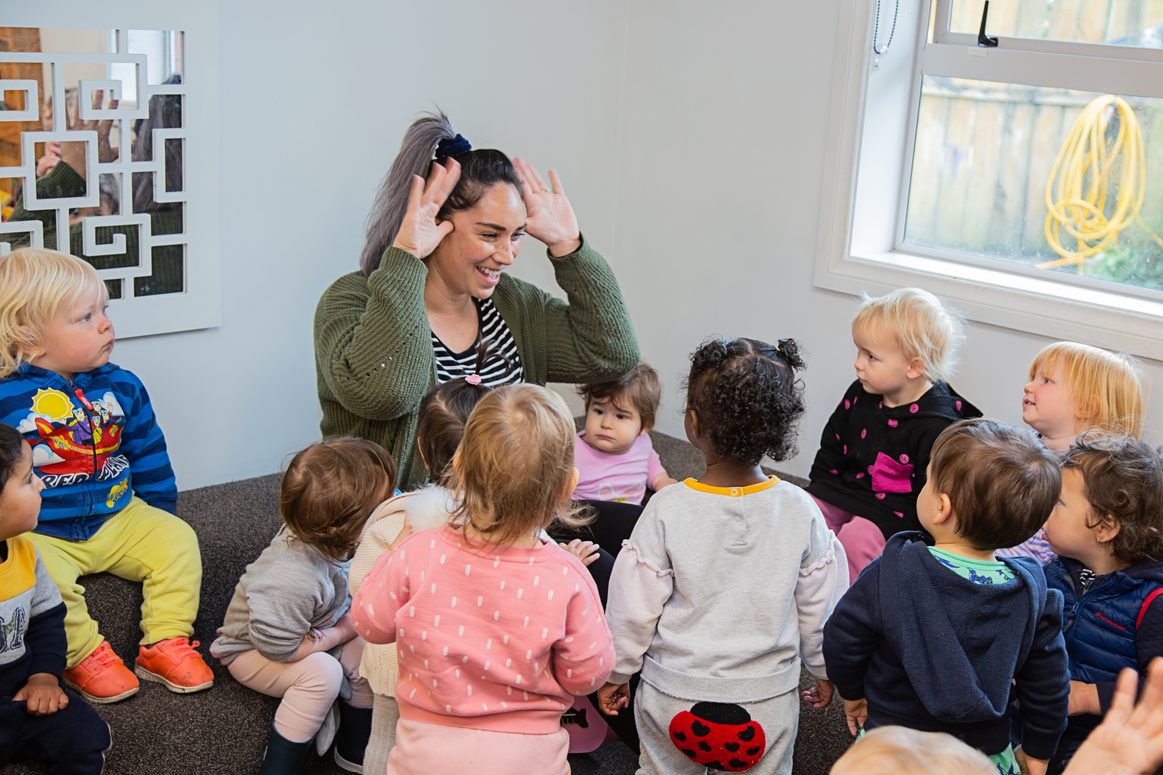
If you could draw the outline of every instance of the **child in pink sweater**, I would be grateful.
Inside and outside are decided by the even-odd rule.
[[[399,677],[395,692],[401,715],[388,767],[389,775],[450,773],[568,775],[568,734],[560,727],[560,716],[578,696],[602,686],[614,664],[612,641],[592,579],[581,561],[539,537],[552,520],[577,521],[569,506],[578,473],[573,467],[574,425],[564,401],[550,391],[530,384],[498,388],[481,401],[471,415],[453,463],[456,512],[450,525],[417,533],[379,561],[364,580],[351,608],[356,629],[370,643],[398,643]]]

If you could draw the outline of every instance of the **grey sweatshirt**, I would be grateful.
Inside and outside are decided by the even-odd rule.
[[[350,561],[339,563],[318,550],[299,541],[284,526],[256,561],[248,565],[235,590],[217,639],[211,644],[210,653],[227,665],[240,653],[254,649],[270,661],[287,662],[293,659],[304,637],[312,630],[331,628],[351,606],[347,577]]]
[[[662,490],[651,499],[617,559],[610,580],[607,615],[618,658],[610,682],[623,683],[641,669],[643,680],[670,696],[687,700],[732,703],[758,702],[793,690],[798,683],[800,659],[816,677],[826,677],[822,652],[823,625],[848,585],[847,565],[843,550],[810,496],[800,488],[772,477],[768,482],[741,488],[713,488],[690,479]]]

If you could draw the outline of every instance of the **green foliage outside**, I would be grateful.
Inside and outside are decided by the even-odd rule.
[[[1097,255],[1090,259],[1083,265],[1081,275],[1088,277],[1163,291],[1163,250],[1155,242],[1143,240],[1136,244],[1121,245]],[[1078,273],[1077,267],[1064,267],[1064,271]]]

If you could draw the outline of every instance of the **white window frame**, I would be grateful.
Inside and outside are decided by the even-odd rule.
[[[4,61],[142,62],[145,57],[126,54],[126,30],[175,30],[184,32],[183,83],[179,86],[145,85],[143,66],[137,90],[143,114],[150,94],[182,93],[182,130],[155,130],[155,148],[159,148],[167,135],[183,137],[183,193],[172,195],[184,201],[185,234],[153,237],[153,245],[177,240],[185,243],[185,291],[177,293],[110,300],[109,311],[120,339],[217,327],[222,323],[222,290],[220,230],[219,39],[219,14],[192,3],[180,8],[168,3],[137,7],[134,13],[123,3],[113,5],[67,0],[51,3],[23,3],[6,9],[6,26],[21,27],[121,30],[119,55],[28,54],[0,53]],[[90,142],[88,181],[103,171],[123,172],[122,192],[129,191],[130,170],[147,164],[129,161],[127,146],[116,163],[94,164],[96,133],[68,133]],[[39,222],[29,222],[34,246],[44,245]],[[133,270],[101,270],[98,274],[111,278],[141,274]],[[63,104],[63,85],[54,77],[54,104]],[[107,117],[123,119],[121,137],[128,137],[127,110]],[[58,214],[58,234],[68,234],[67,219]],[[134,221],[128,217],[108,217],[105,224]],[[87,202],[75,206],[97,205],[96,185]],[[6,232],[21,230],[15,222],[10,228],[0,228],[0,242]],[[29,178],[24,189],[35,192],[35,179]],[[82,118],[92,111],[81,101]],[[103,88],[97,81],[87,83],[89,88]],[[155,175],[155,184],[165,177]],[[66,200],[51,200],[58,205]]]
[[[815,286],[844,293],[878,295],[900,287],[919,286],[941,295],[960,308],[970,320],[1048,337],[1075,340],[1163,361],[1163,292],[1042,270],[965,254],[904,244],[903,235],[922,73],[984,80],[1163,98],[1163,50],[1002,37],[998,48],[979,48],[976,34],[945,32],[951,0],[901,0],[895,42],[874,72],[872,46],[875,0],[841,0],[815,266]],[[928,43],[930,3],[936,4],[935,42]],[[893,0],[883,0],[882,21]],[[1163,186],[1155,186],[1154,196],[1163,196]]]

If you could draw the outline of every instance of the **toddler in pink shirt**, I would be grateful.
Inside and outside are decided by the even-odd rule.
[[[614,501],[641,505],[647,488],[657,491],[676,482],[665,471],[648,435],[653,426],[661,395],[657,371],[646,363],[639,363],[632,371],[615,381],[582,385],[578,390],[586,404],[586,428],[576,436],[574,463],[579,472],[579,480],[572,497],[579,501]]]
[[[573,464],[573,422],[561,397],[534,385],[501,387],[482,399],[466,423],[463,439],[453,460],[455,513],[451,525],[419,532],[379,560],[363,581],[352,607],[355,629],[370,643],[397,643],[400,670],[395,692],[401,715],[388,767],[389,775],[412,773],[529,773],[567,775],[569,736],[560,726],[560,717],[577,696],[600,688],[614,665],[612,641],[593,581],[582,562],[539,536],[552,520],[577,521],[568,504],[577,479]]]

